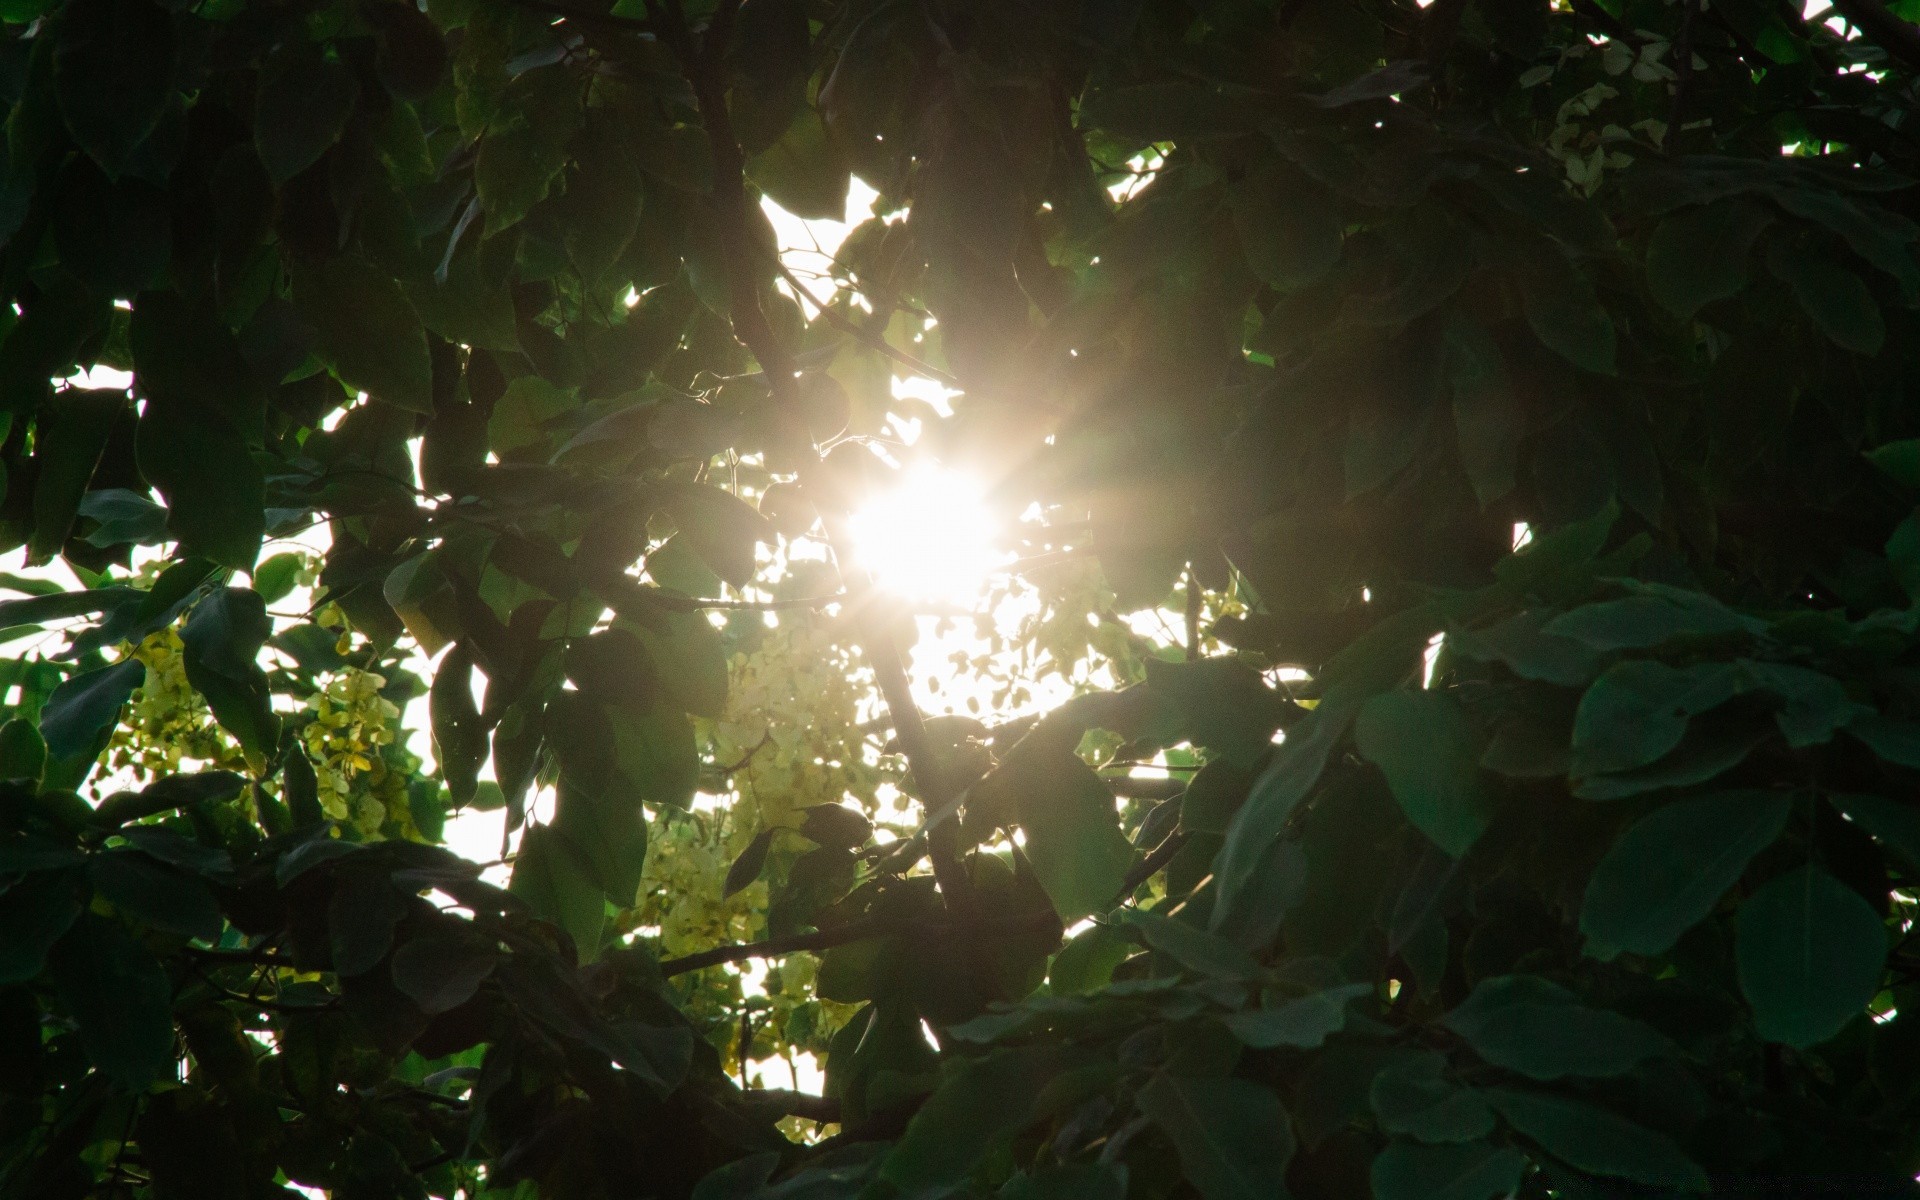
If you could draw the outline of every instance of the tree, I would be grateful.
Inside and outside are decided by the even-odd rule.
[[[6,577],[0,772],[0,1190],[9,1196],[662,1197],[1435,1197],[1913,1193],[1920,1153],[1913,889],[1920,872],[1920,464],[1912,5],[1846,0],[1816,14],[1761,0],[1305,0],[1055,4],[765,0],[7,1],[0,218],[0,535],[34,570]],[[982,719],[921,714],[906,667],[919,623],[847,553],[849,516],[905,456],[986,479],[1039,614],[997,638],[1078,690],[1043,713],[1004,692]],[[839,218],[856,176],[880,198],[817,279],[783,264],[762,199],[804,218]],[[503,877],[438,845],[449,813],[500,810],[513,834]],[[811,1050],[825,1062],[824,1097],[756,1086],[748,1062]],[[951,389],[953,416],[894,394],[896,376]],[[432,766],[406,746],[411,702],[431,723]],[[727,964],[769,964],[757,991]]]

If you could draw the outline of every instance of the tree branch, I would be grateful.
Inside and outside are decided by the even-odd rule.
[[[708,23],[705,40],[696,47],[679,0],[660,0],[666,14],[659,31],[675,52],[694,94],[713,160],[713,206],[718,219],[729,288],[729,311],[735,336],[755,358],[768,380],[780,433],[814,469],[802,471],[803,478],[817,473],[820,460],[804,425],[794,363],[763,312],[755,276],[753,224],[749,220],[743,156],[731,126],[723,74],[724,59],[740,0],[723,0]],[[951,798],[908,684],[901,653],[884,621],[869,619],[862,639],[919,795],[929,811],[939,811]],[[971,911],[971,886],[958,856],[954,830],[930,838],[929,846],[935,874],[946,903],[959,912]],[[838,508],[830,512],[816,495],[843,578],[846,560],[837,548],[848,544]]]
[[[829,324],[893,361],[932,381],[953,390],[961,390],[957,378],[893,346],[880,336],[850,320],[842,313],[817,299],[776,255],[775,268],[799,295],[804,297]]]
[[[1876,44],[1910,68],[1920,68],[1920,27],[1906,21],[1889,10],[1881,0],[1833,0],[1834,7],[1851,23]]]
[[[976,938],[988,935],[1005,935],[1059,928],[1059,918],[1049,909],[1011,917],[987,918],[975,921],[938,921],[868,918],[823,930],[748,943],[721,946],[659,963],[662,976],[670,977],[731,962],[779,956],[802,951],[817,951],[880,937],[909,936],[920,938]]]
[[[838,1123],[841,1119],[841,1104],[838,1098],[814,1095],[787,1089],[744,1089],[747,1103],[787,1115],[824,1123]]]

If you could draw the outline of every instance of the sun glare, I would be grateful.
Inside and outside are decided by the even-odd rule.
[[[982,488],[971,478],[943,467],[910,468],[895,486],[871,498],[854,513],[849,523],[858,560],[886,590],[911,598],[967,603],[978,597],[990,572],[999,561],[994,545],[994,527]]]

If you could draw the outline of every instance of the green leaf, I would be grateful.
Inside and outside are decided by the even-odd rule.
[[[1546,633],[1545,627],[1551,618],[1543,611],[1531,610],[1517,613],[1485,629],[1448,632],[1448,650],[1476,660],[1502,662],[1519,678],[1569,686],[1584,685],[1595,677],[1603,660],[1600,655],[1571,639]]]
[[[82,873],[67,871],[42,871],[13,883],[0,896],[0,928],[7,932],[0,940],[0,985],[24,983],[37,977],[45,966],[49,952],[86,908],[86,890]]]
[[[881,1178],[908,1190],[955,1183],[966,1177],[981,1157],[1030,1122],[1032,1105],[1047,1077],[1052,1049],[1004,1051],[949,1065],[938,1087],[915,1114],[902,1137],[882,1163]]]
[[[1645,1059],[1668,1050],[1668,1041],[1646,1025],[1616,1013],[1582,1005],[1572,993],[1545,979],[1528,975],[1509,975],[1483,979],[1465,1001],[1445,1017],[1444,1024],[1465,1039],[1483,1060],[1542,1081],[1568,1076],[1607,1077],[1623,1074]]]
[[[342,255],[297,265],[292,274],[293,300],[300,314],[316,332],[320,350],[343,383],[411,412],[432,414],[431,368],[425,333],[418,315],[394,278],[362,259]]]
[[[55,30],[53,81],[58,104],[75,141],[110,177],[119,175],[136,149],[158,126],[174,91],[175,47],[173,20],[168,10],[143,0],[78,0],[62,7]]]
[[[296,586],[298,574],[304,568],[304,557],[298,553],[290,552],[274,555],[259,563],[251,573],[250,583],[266,604],[273,604],[287,597]]]
[[[474,184],[487,215],[485,233],[490,236],[515,224],[546,197],[568,160],[568,144],[584,122],[583,91],[575,73],[558,64],[530,69],[519,74],[510,85],[500,120],[490,125],[481,140],[474,168]]]
[[[664,491],[662,503],[695,553],[723,580],[739,588],[755,576],[755,543],[772,543],[775,537],[770,523],[751,505],[723,489],[705,484],[683,484]]]
[[[152,954],[116,922],[90,914],[83,916],[54,949],[48,963],[62,1000],[77,1022],[81,1044],[92,1063],[119,1088],[136,1093],[174,1074],[174,1028],[171,1012],[172,988],[165,970]]]
[[[600,887],[586,876],[558,835],[545,825],[529,825],[523,833],[508,890],[525,901],[536,916],[551,922],[570,935],[582,962],[597,959],[605,915],[605,897]]]
[[[578,409],[580,401],[571,390],[558,387],[537,376],[529,375],[514,379],[495,405],[488,421],[488,444],[494,453],[503,457],[520,452],[533,451],[536,457],[544,459],[549,439],[547,428],[555,419]]]
[[[1832,676],[1791,664],[1741,660],[1756,685],[1770,692],[1784,704],[1774,717],[1789,746],[1801,748],[1827,743],[1842,728],[1859,719],[1877,717],[1875,710],[1852,699],[1844,685]]]
[[[16,716],[0,726],[0,780],[24,780],[36,783],[40,780],[47,759],[47,746],[34,722]]]
[[[1233,222],[1249,266],[1262,281],[1282,292],[1297,290],[1325,275],[1340,258],[1344,240],[1344,225],[1337,204],[1329,193],[1284,160],[1275,160],[1272,169],[1247,176],[1233,190],[1230,203]]]
[[[1166,736],[1211,750],[1211,760],[1250,764],[1268,750],[1274,732],[1291,712],[1297,712],[1283,694],[1266,684],[1258,670],[1233,657],[1213,657],[1175,663],[1149,657],[1143,664],[1149,692],[1166,725]]]
[[[395,987],[414,1001],[423,1013],[434,1014],[450,1011],[471,999],[498,963],[500,955],[476,935],[442,930],[411,937],[394,952],[390,970]]]
[[[1765,628],[1760,623],[1744,617],[1704,595],[1682,593],[1676,596],[1639,595],[1589,604],[1564,613],[1545,623],[1543,634],[1573,640],[1593,650],[1603,652],[1656,646],[1675,639],[1751,635]]]
[[[1448,325],[1447,356],[1456,443],[1461,462],[1482,508],[1509,494],[1514,487],[1520,439],[1525,427],[1518,396],[1514,393],[1500,349],[1482,325],[1461,318]]]
[[[1863,1012],[1880,988],[1888,949],[1887,932],[1878,914],[1860,895],[1817,866],[1807,865],[1777,877],[1744,900],[1736,916],[1736,958],[1741,989],[1754,1011],[1756,1027],[1763,1038],[1803,1049],[1825,1042]]]
[[[1554,255],[1520,273],[1521,304],[1527,322],[1542,343],[1578,367],[1604,376],[1615,374],[1616,330],[1609,313],[1600,303],[1589,281],[1570,263]]]
[[[1485,1089],[1482,1094],[1517,1131],[1544,1147],[1552,1155],[1583,1171],[1659,1187],[1698,1192],[1709,1190],[1706,1174],[1667,1137],[1592,1105],[1559,1096],[1502,1089]]]
[[[54,690],[40,714],[40,729],[50,757],[56,761],[96,755],[134,689],[144,681],[145,667],[137,661],[131,660],[71,676]]]
[[[472,694],[472,659],[465,646],[457,643],[436,668],[429,694],[429,716],[435,758],[455,808],[466,806],[474,797],[478,784],[478,771],[488,752],[486,731]]]
[[[76,157],[61,173],[57,186],[57,206],[52,219],[55,246],[64,265],[99,291],[118,297],[130,297],[155,284],[166,270],[172,253],[172,226],[166,191],[144,180],[128,178],[109,180],[91,160]]]
[[[1119,913],[1119,918],[1126,926],[1138,931],[1147,946],[1166,955],[1184,968],[1199,974],[1228,979],[1253,979],[1262,973],[1262,968],[1248,953],[1233,943],[1198,926],[1154,912],[1128,908]]]
[[[782,136],[748,164],[747,177],[781,208],[802,219],[841,221],[846,215],[851,172],[829,138],[822,118],[812,107],[803,107]]]
[[[176,414],[194,414],[186,419],[224,419],[247,447],[261,444],[268,396],[257,377],[255,368],[222,317],[170,292],[153,291],[137,296],[127,334],[141,394],[152,404],[158,401]]]
[[[1056,996],[1083,995],[1105,986],[1112,978],[1113,972],[1133,951],[1133,944],[1106,925],[1092,924],[1068,941],[1055,956],[1050,966],[1048,980],[1050,992]]]
[[[336,872],[334,889],[328,905],[327,918],[332,968],[341,977],[365,975],[387,957],[393,945],[395,927],[409,912],[408,900],[381,872],[348,869]]]
[[[1259,1050],[1287,1046],[1303,1049],[1317,1049],[1329,1035],[1345,1027],[1347,1004],[1373,991],[1372,985],[1357,983],[1342,985],[1311,993],[1276,1005],[1239,1011],[1222,1018],[1222,1023],[1245,1045]]]
[[[211,592],[197,604],[181,629],[183,663],[189,683],[206,699],[217,721],[240,742],[251,763],[263,764],[279,742],[279,718],[272,710],[269,680],[255,659],[273,630],[261,596],[247,588],[226,588]]]
[[[302,45],[282,55],[264,71],[256,95],[254,142],[261,161],[275,184],[282,184],[314,164],[340,137],[358,99],[359,85],[347,64],[323,57],[318,48]]]
[[[125,391],[70,389],[60,392],[45,405],[36,426],[33,462],[38,470],[33,493],[33,531],[29,543],[29,562],[44,562],[60,552],[70,534],[83,496],[106,447],[109,436],[128,402]]]
[[[236,427],[214,415],[155,398],[148,401],[137,426],[136,450],[141,473],[168,501],[167,530],[191,553],[228,567],[249,571],[257,557],[265,528],[265,476]]]
[[[119,911],[159,930],[208,941],[217,940],[225,922],[211,892],[201,880],[134,851],[118,850],[94,855],[90,863],[90,876],[97,891]]]
[[[1890,477],[1906,487],[1920,489],[1920,439],[1908,439],[1887,443],[1865,453],[1868,459],[1878,468]]]
[[[1106,909],[1116,898],[1135,853],[1120,829],[1113,794],[1091,769],[1069,750],[1011,755],[994,774],[1001,776],[1000,786],[1011,789],[1018,818],[1026,837],[1025,852],[1036,876],[1061,919],[1068,922]]]
[[[1649,286],[1656,301],[1679,317],[1690,318],[1703,305],[1736,295],[1748,282],[1750,253],[1757,238],[1774,220],[1768,210],[1748,200],[1727,200],[1668,217],[1654,232],[1647,245],[1646,264]]]
[[[1354,730],[1360,754],[1383,771],[1396,799],[1411,822],[1451,856],[1459,857],[1469,850],[1491,820],[1492,808],[1479,780],[1479,750],[1467,718],[1457,702],[1443,692],[1399,690],[1375,696],[1362,707]]]
[[[1606,958],[1618,951],[1647,955],[1662,954],[1712,910],[1726,891],[1737,882],[1751,859],[1779,836],[1792,806],[1791,796],[1785,792],[1733,791],[1684,800],[1659,808],[1626,831],[1596,867],[1588,883],[1579,923],[1589,942],[1589,952]]]
[[[1236,904],[1252,892],[1256,875],[1265,867],[1270,846],[1281,834],[1296,805],[1311,791],[1325,767],[1328,757],[1344,730],[1343,725],[1317,710],[1291,728],[1269,767],[1256,779],[1246,799],[1232,819],[1213,867],[1218,893],[1209,926],[1217,931],[1230,923]]]
[[[1802,309],[1834,343],[1856,354],[1870,356],[1878,354],[1886,339],[1885,323],[1878,304],[1860,276],[1814,250],[1800,247],[1784,240],[1775,240],[1768,253],[1768,266],[1774,275],[1789,286]]]
[[[758,880],[764,868],[768,852],[771,847],[775,829],[765,829],[756,835],[744,850],[738,855],[730,866],[723,884],[722,897],[728,899]]]
[[[1285,1175],[1296,1146],[1291,1125],[1278,1097],[1265,1086],[1238,1079],[1188,1079],[1159,1074],[1136,1096],[1139,1109],[1164,1131],[1175,1146],[1186,1178],[1205,1200],[1269,1200],[1286,1194]]]
[[[1015,1175],[998,1192],[999,1200],[1123,1200],[1127,1193],[1129,1171],[1123,1163],[1088,1162],[1044,1166],[1029,1174]]]
[[[1497,1200],[1514,1194],[1528,1166],[1527,1156],[1512,1147],[1497,1147],[1478,1141],[1455,1145],[1423,1145],[1396,1140],[1375,1157],[1369,1173],[1375,1200]]]
[[[1573,735],[1574,775],[1585,776],[1629,770],[1655,761],[1679,745],[1686,732],[1690,718],[1720,705],[1745,689],[1744,673],[1733,663],[1704,663],[1679,669],[1645,659],[1615,664],[1587,689],[1576,711]]]
[[[1441,1054],[1431,1052],[1388,1066],[1374,1076],[1368,1097],[1383,1132],[1405,1134],[1427,1143],[1462,1143],[1485,1137],[1495,1127],[1491,1107],[1472,1089],[1458,1085],[1445,1077],[1446,1061]]]

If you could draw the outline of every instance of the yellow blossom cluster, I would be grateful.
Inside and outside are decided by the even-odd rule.
[[[396,747],[400,708],[379,694],[388,681],[383,676],[368,670],[349,668],[339,673],[306,703],[313,716],[302,732],[302,739],[316,771],[319,803],[329,818],[351,823],[364,837],[376,836],[391,817],[404,828],[411,825],[405,790],[412,757]],[[408,761],[397,763],[388,761],[396,753]]]
[[[143,781],[180,772],[184,760],[207,768],[245,770],[244,758],[237,744],[216,725],[204,699],[188,684],[178,629],[170,627],[148,635],[136,646],[122,646],[122,657],[138,660],[146,669],[142,684],[134,691],[125,717],[112,736],[107,757],[109,767]]]
[[[861,725],[861,704],[871,691],[870,675],[830,630],[812,621],[792,620],[769,630],[753,652],[736,654],[731,662],[727,708],[708,732],[714,762],[731,770],[731,783],[738,794],[734,822],[738,850],[761,829],[795,824],[798,809],[852,798],[870,813],[876,807],[878,786],[889,779]]]

